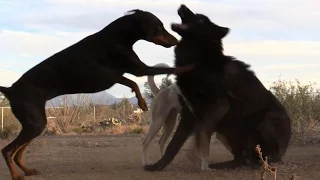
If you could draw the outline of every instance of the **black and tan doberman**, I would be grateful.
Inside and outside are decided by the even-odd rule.
[[[172,68],[150,67],[141,62],[139,58],[133,50],[133,44],[139,40],[145,40],[164,47],[168,48],[177,44],[178,40],[173,36],[167,32],[162,23],[156,16],[149,12],[140,10],[133,10],[128,14],[119,18],[114,21],[100,31],[87,37],[67,48],[53,55],[29,70],[18,80],[10,87],[0,87],[0,91],[7,97],[10,103],[13,113],[22,125],[22,130],[15,140],[2,149],[2,153],[11,173],[13,180],[19,180],[24,179],[24,176],[19,174],[14,162],[24,171],[26,176],[39,174],[39,171],[28,167],[23,163],[22,158],[23,153],[30,142],[42,133],[46,126],[47,122],[45,110],[45,105],[46,101],[60,95],[80,93],[93,93],[108,89],[116,83],[130,87],[135,92],[140,108],[144,110],[148,110],[147,106],[136,83],[124,77],[124,73],[129,73],[138,76],[164,74],[178,74],[193,69],[192,65],[180,68]]]

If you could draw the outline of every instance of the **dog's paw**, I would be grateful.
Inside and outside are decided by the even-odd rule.
[[[154,163],[152,161],[148,160],[147,159],[147,164],[145,165],[152,165]]]
[[[213,171],[213,169],[211,169],[208,165],[206,166],[201,166],[201,171],[204,172]]]
[[[162,168],[156,164],[149,164],[151,165],[146,165],[142,168],[146,171],[159,171],[163,169],[164,168]]]
[[[209,167],[208,158],[203,158],[201,164],[201,171],[210,171],[213,170]]]
[[[149,160],[143,160],[142,163],[143,166],[150,165],[154,164]]]

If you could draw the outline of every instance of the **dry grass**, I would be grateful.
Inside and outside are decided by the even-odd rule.
[[[107,128],[101,133],[99,134],[112,134],[116,135],[123,134],[140,134],[144,133],[144,131],[145,127],[141,125],[132,124],[130,125],[124,125],[116,127],[113,127]]]
[[[267,180],[267,174],[268,172],[271,173],[271,174],[274,178],[274,180],[277,180],[277,171],[278,173],[277,167],[273,167],[268,164],[268,159],[267,155],[264,159],[263,156],[262,151],[260,145],[256,145],[256,152],[257,152],[262,163],[262,169],[261,176],[261,180]],[[290,179],[291,180],[296,180],[296,176],[294,173]]]
[[[273,175],[275,180],[277,179],[277,168],[275,167],[271,167],[268,163],[268,157],[263,158],[262,152],[259,144],[258,146],[257,144],[256,149],[257,154],[258,152],[259,157],[262,162],[263,166],[262,164],[263,169],[262,167],[261,178],[261,180],[266,180],[267,171],[268,172],[269,172]]]
[[[128,100],[124,99],[120,103],[109,106],[103,105],[93,105],[91,100],[85,94],[79,94],[78,99],[75,100],[65,99],[65,105],[57,107],[47,108],[48,125],[44,133],[46,135],[57,135],[80,134],[119,134],[134,133],[139,134],[144,132],[145,125],[147,125],[146,113],[140,113],[137,111],[137,106],[133,107]],[[297,80],[293,82],[280,80],[273,83],[270,89],[278,98],[282,104],[286,107],[289,115],[292,119],[292,127],[293,133],[299,134],[301,133],[316,134],[320,129],[319,123],[320,121],[320,94],[313,84],[303,85]],[[4,130],[0,132],[0,137],[5,138],[10,134],[15,134],[20,131],[21,127],[9,108],[4,108]],[[119,120],[121,124],[120,126],[113,124],[103,127],[99,123],[113,118]],[[74,101],[78,102],[76,106]]]
[[[272,84],[270,89],[280,101],[286,108],[288,113],[292,120],[292,129],[294,133],[315,133],[319,132],[320,128],[320,94],[319,89],[316,89],[316,84],[314,83],[307,84],[305,85],[300,83],[299,80],[292,81],[288,81],[278,80]]]
[[[144,128],[146,113],[140,111],[137,107],[133,106],[126,101],[120,103],[116,105],[94,105],[90,104],[91,101],[82,94],[79,97],[79,106],[73,105],[73,102],[66,101],[67,105],[55,107],[55,106],[46,109],[47,119],[47,126],[43,134],[46,135],[73,135],[77,134],[79,135],[88,134],[92,135],[109,134],[140,134],[144,132],[145,126]],[[15,117],[12,113],[10,108],[4,108],[4,128],[2,132],[0,128],[0,138],[6,139],[11,134],[15,135],[21,130],[21,126]],[[111,122],[105,127],[102,122]],[[112,119],[117,121],[118,123],[112,122]]]

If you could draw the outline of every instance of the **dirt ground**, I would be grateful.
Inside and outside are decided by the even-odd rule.
[[[132,180],[149,180],[153,179],[162,180],[178,179],[189,180],[203,180],[207,179],[232,180],[259,180],[261,171],[249,169],[241,168],[234,170],[213,170],[209,172],[200,172],[200,163],[193,164],[186,158],[187,146],[183,147],[172,163],[161,172],[149,172],[143,171],[141,163],[141,156],[142,148],[140,144],[142,139],[141,135],[122,135],[120,136],[68,136],[62,137],[58,136],[48,137],[40,137],[31,143],[26,152],[25,159],[28,165],[42,172],[42,175],[26,177],[29,180],[102,180]],[[277,165],[278,168],[277,179],[289,179],[294,172],[299,180],[320,179],[320,143],[314,143],[307,145],[297,144],[291,145],[284,159],[285,165]],[[213,140],[211,144],[210,160],[212,163],[226,161],[232,158],[230,154],[220,143]],[[9,172],[2,156],[0,157],[0,180],[11,180]],[[156,162],[160,154],[156,138],[150,148],[149,152],[151,161]],[[9,140],[0,140],[0,146],[1,148],[9,142]],[[270,175],[267,179],[273,179]]]

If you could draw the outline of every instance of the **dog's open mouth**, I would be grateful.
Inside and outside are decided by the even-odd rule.
[[[171,25],[171,29],[174,30],[180,29],[183,30],[187,30],[188,29],[188,25],[183,23],[179,24],[181,23],[172,23]]]
[[[179,7],[179,8],[177,12],[180,17],[182,21],[182,23],[187,23],[191,21],[194,17],[195,15],[188,7],[183,4]]]

